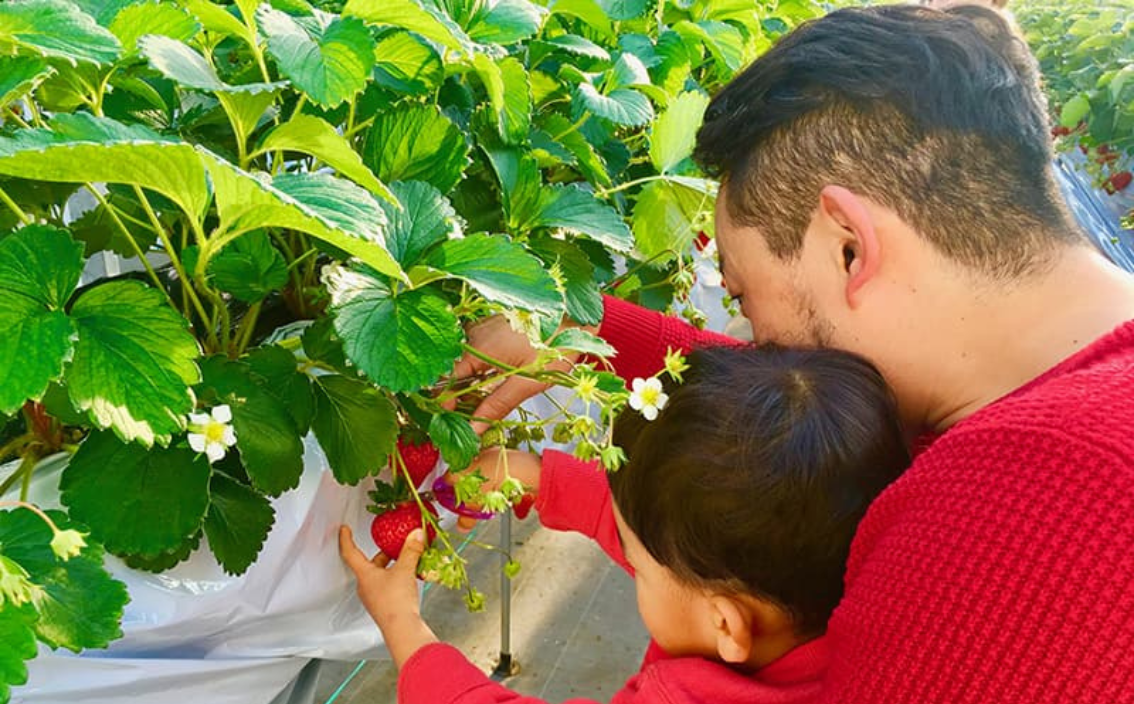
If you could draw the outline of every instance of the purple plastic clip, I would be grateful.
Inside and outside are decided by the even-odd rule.
[[[459,515],[480,520],[491,518],[495,515],[491,512],[477,510],[457,501],[454,488],[445,481],[443,477],[437,477],[432,486],[432,493],[439,504],[448,510]]]

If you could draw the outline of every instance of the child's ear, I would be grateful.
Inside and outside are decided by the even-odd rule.
[[[774,604],[752,597],[745,597],[718,593],[709,596],[709,607],[718,655],[724,662],[751,665],[755,663],[765,664],[770,648],[773,658],[784,652],[783,645],[789,649],[794,641],[794,632],[790,617]]]
[[[729,663],[747,663],[752,652],[754,630],[757,625],[753,619],[754,614],[747,604],[731,596],[716,594],[709,599],[712,627],[716,642],[717,651],[722,660]]]

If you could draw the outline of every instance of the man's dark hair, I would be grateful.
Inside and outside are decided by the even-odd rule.
[[[1082,241],[1062,202],[1049,165],[1052,157],[1047,111],[1034,58],[1007,20],[994,10],[964,4],[941,11],[909,5],[841,9],[800,26],[744,70],[712,100],[697,138],[695,158],[708,173],[722,178],[730,217],[738,223],[759,228],[774,255],[786,260],[797,255],[823,185],[836,183],[892,209],[950,259],[1004,279],[1042,267],[1055,242]]]
[[[627,465],[608,475],[613,498],[625,522],[652,557],[686,583],[753,595],[775,603],[790,615],[800,635],[821,634],[843,591],[843,577],[851,540],[870,502],[907,467],[909,459],[892,393],[877,370],[863,358],[840,350],[787,348],[763,345],[707,348],[691,353],[685,383],[677,387],[656,420],[646,423],[629,410],[616,423],[616,439],[628,453]]]

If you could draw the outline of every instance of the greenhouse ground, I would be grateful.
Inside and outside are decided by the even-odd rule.
[[[543,529],[534,514],[524,521],[513,521],[512,544],[523,569],[512,583],[511,650],[520,669],[503,683],[521,693],[554,702],[581,696],[607,701],[637,669],[649,639],[637,613],[633,581],[584,536]],[[422,613],[441,639],[460,648],[475,664],[490,673],[497,663],[500,649],[500,565],[499,556],[471,545],[464,551],[472,581],[488,595],[487,611],[469,615],[462,604],[459,593],[433,588],[423,598]],[[383,704],[396,702],[396,671],[389,659],[362,663],[340,662],[326,663],[321,671],[315,702],[331,704]],[[479,539],[496,544],[499,538],[498,520],[481,526]]]

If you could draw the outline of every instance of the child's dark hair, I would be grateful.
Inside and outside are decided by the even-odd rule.
[[[608,476],[614,500],[625,522],[652,556],[684,582],[754,595],[776,603],[791,615],[799,635],[821,634],[842,593],[845,566],[853,535],[870,502],[910,464],[892,393],[877,370],[862,357],[831,349],[802,349],[763,345],[710,348],[691,353],[685,383],[673,389],[668,403],[654,422],[646,422],[629,410],[616,423],[616,439],[629,454],[626,466]]]

